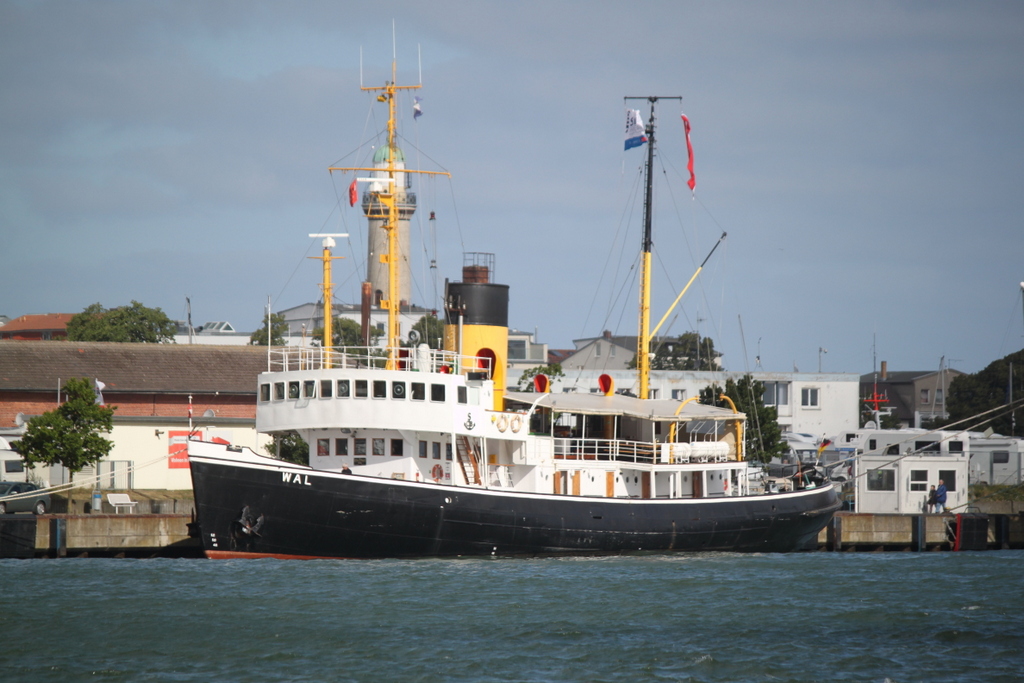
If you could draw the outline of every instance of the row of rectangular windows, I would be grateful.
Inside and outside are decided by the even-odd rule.
[[[386,399],[389,395],[387,380],[357,380],[353,382],[347,379],[337,380],[335,385],[334,380],[324,379],[322,380],[310,380],[269,383],[262,384],[260,388],[260,402],[267,402],[271,401],[271,389],[273,385],[273,400],[279,401],[287,399],[292,400],[303,398],[332,398],[336,390],[337,398],[348,398],[354,395],[357,399],[370,397],[378,399]],[[390,398],[404,400],[410,393],[412,400],[426,401],[427,385],[421,382],[413,382],[408,384],[404,381],[392,381],[390,384]],[[442,384],[430,384],[430,401],[435,402],[446,402],[446,386]],[[457,386],[458,403],[465,405],[468,401],[466,386]]]
[[[359,437],[353,439],[353,456],[362,456],[371,455],[378,456],[385,456],[386,438],[374,438],[370,439]],[[427,458],[429,444],[432,459],[441,460],[441,443],[422,440],[419,443],[419,458]],[[334,455],[341,456],[349,456],[349,438],[345,437],[334,438]],[[322,457],[331,456],[331,438],[318,438],[316,444],[316,455]],[[399,438],[391,438],[390,443],[390,456],[404,456],[404,441]],[[452,449],[451,444],[445,443],[446,460],[452,460]],[[372,450],[368,453],[367,448],[368,444]]]
[[[876,469],[868,471],[867,482],[867,491],[896,491],[895,469]],[[923,491],[927,490],[928,470],[911,470],[910,491]],[[956,470],[938,470],[938,479],[943,480],[949,492],[956,492]]]

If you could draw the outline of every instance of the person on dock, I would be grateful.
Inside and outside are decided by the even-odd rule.
[[[933,485],[930,490],[927,501],[927,513],[934,513],[938,512],[937,498],[937,494],[936,487]]]
[[[948,512],[948,508],[946,507],[947,497],[947,489],[942,479],[940,479],[939,484],[936,490],[936,512]]]

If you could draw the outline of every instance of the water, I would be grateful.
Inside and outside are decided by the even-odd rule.
[[[19,681],[696,681],[1024,681],[1024,550],[975,553],[804,554],[780,555],[658,555],[605,558],[308,562],[102,559],[0,560],[0,681]]]

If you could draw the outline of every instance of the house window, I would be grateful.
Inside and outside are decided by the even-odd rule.
[[[274,384],[274,392],[275,400],[284,400],[285,396],[285,386],[283,382],[278,382]]]
[[[457,386],[457,397],[458,403],[463,404],[468,404],[468,396],[467,387],[463,386]]]
[[[321,380],[320,385],[320,398],[332,398],[333,383],[331,380]]]
[[[365,438],[355,438],[354,453],[357,456],[365,456],[367,451]]]
[[[438,442],[432,442],[432,459],[439,460],[441,459],[441,451],[440,447],[442,445]]]
[[[927,491],[928,474],[928,470],[911,470],[910,477],[910,491]]]
[[[406,399],[406,383],[399,381],[393,381],[392,384],[392,398],[397,399]]]
[[[392,438],[391,441],[391,456],[403,456],[403,440],[399,438]]]
[[[344,456],[348,456],[348,438],[335,438],[335,455]]]
[[[419,458],[427,458],[428,442],[421,440],[419,443]]]
[[[262,384],[260,388],[260,402],[266,402],[270,401],[271,393],[270,384]]]
[[[895,471],[891,469],[876,469],[868,471],[867,482],[867,489],[870,491],[895,491]]]
[[[810,407],[815,408],[819,406],[819,388],[801,388],[801,405],[804,407]]]
[[[359,398],[366,398],[368,395],[368,384],[367,380],[355,380],[355,396]]]
[[[956,492],[956,470],[939,470],[939,479],[942,480],[947,489],[948,492]]]
[[[445,385],[441,384],[431,384],[431,401],[438,402],[445,402]]]
[[[337,380],[337,394],[339,398],[349,398],[351,390],[350,380]]]
[[[297,381],[292,381],[288,383],[288,399],[298,399],[300,391],[300,383]]]
[[[326,438],[317,439],[316,448],[317,456],[321,457],[330,455],[330,440]]]
[[[601,354],[601,346],[599,342],[595,344],[595,356],[600,358]]]
[[[316,380],[305,380],[303,383],[303,398],[311,398],[315,396],[316,384]]]
[[[526,360],[526,340],[509,340],[508,345],[508,359]]]
[[[685,389],[673,389],[671,392],[672,399],[677,400],[686,400],[686,393],[687,393]]]
[[[789,395],[789,387],[788,383],[780,382],[766,382],[763,398],[763,404],[766,406],[780,406],[789,404],[788,393]]]
[[[411,385],[411,396],[413,400],[425,400],[425,383],[412,382]]]
[[[449,442],[445,444],[446,456],[446,460],[452,460],[453,458],[452,446]]]
[[[611,357],[615,357],[616,355],[616,346],[612,343],[609,348],[609,356]]]
[[[372,438],[372,447],[373,451],[372,454],[376,456],[385,456],[385,438]]]
[[[920,392],[920,403],[926,405],[930,403],[930,389],[921,389]]]
[[[944,404],[944,393],[943,389],[936,389],[935,394],[935,404]]]

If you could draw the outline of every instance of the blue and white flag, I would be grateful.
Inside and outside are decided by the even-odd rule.
[[[420,103],[421,102],[421,98],[415,95],[414,99],[413,112],[413,116],[414,120],[423,114]]]
[[[626,116],[625,141],[625,150],[637,147],[647,142],[644,125],[640,115],[640,111],[635,109],[626,109]]]

